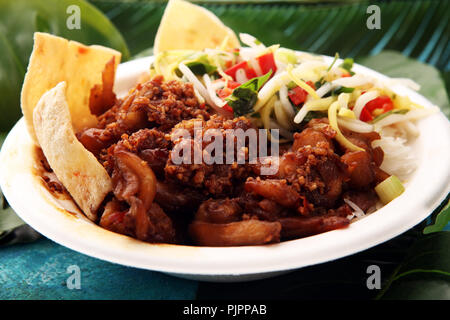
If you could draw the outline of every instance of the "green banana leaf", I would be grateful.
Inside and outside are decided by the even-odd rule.
[[[450,231],[443,231],[425,236],[421,238],[414,244],[405,260],[397,269],[378,297],[379,299],[426,300],[450,300],[450,251],[448,247],[450,240]]]
[[[314,52],[333,56],[338,51],[342,57],[353,57],[373,55],[387,49],[399,51],[422,62],[435,66],[442,71],[450,71],[449,59],[450,55],[449,30],[450,2],[433,0],[378,2],[374,1],[292,1],[225,1],[231,4],[223,5],[224,1],[197,1],[213,12],[228,26],[236,32],[244,32],[252,34],[266,44],[278,43],[289,48]],[[165,7],[165,1],[113,1],[91,0],[91,2],[106,14],[122,33],[127,35],[127,40],[132,56],[153,45],[153,39]],[[368,30],[366,23],[368,18],[367,8],[371,3],[379,6],[381,14],[381,29]]]
[[[4,233],[24,224],[24,223],[15,213],[8,205],[0,189],[0,240]],[[6,137],[6,133],[0,133],[0,151],[4,140]]]
[[[20,92],[29,57],[32,49],[33,42],[32,38],[35,31],[47,32],[87,44],[99,44],[114,48],[122,52],[125,60],[129,57],[129,52],[126,44],[121,35],[104,14],[86,1],[80,0],[17,0],[13,1],[5,0],[0,0],[0,93],[2,97],[0,101],[0,131],[8,131],[20,116]],[[80,15],[80,29],[69,29],[67,21],[75,12],[70,10],[69,6],[78,6]]]
[[[425,228],[423,232],[424,234],[428,234],[441,231],[445,229],[450,231],[450,195],[448,195],[446,200],[435,210],[431,216],[432,223]]]

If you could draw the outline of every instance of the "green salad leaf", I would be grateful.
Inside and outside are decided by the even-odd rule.
[[[252,113],[253,111],[253,106],[256,104],[258,92],[263,85],[265,84],[272,74],[272,69],[268,73],[262,76],[254,78],[246,82],[238,87],[234,89],[230,97],[225,99],[230,107],[233,109],[235,116],[240,116]]]
[[[18,0],[12,1],[0,0],[0,94],[2,98],[0,102],[0,131],[8,131],[21,115],[20,106],[20,91],[33,44],[33,33],[37,31],[51,33],[69,39],[78,41],[88,45],[97,44],[113,48],[122,52],[123,60],[127,60],[129,56],[128,48],[121,34],[103,13],[84,0]],[[79,24],[76,23],[79,16]]]
[[[352,71],[354,60],[353,58],[345,58],[343,62],[340,66],[341,67],[346,70],[351,74],[349,75],[353,75],[356,74]]]
[[[209,60],[207,55],[205,54],[201,54],[195,53],[191,56],[187,57],[187,62],[185,62],[185,65],[196,75],[202,75],[206,74],[210,75],[214,74],[217,70],[217,66],[212,65]],[[179,76],[183,75],[179,71],[177,73]]]
[[[195,62],[190,62],[185,65],[196,75],[200,75],[207,74],[212,75],[217,69],[217,67],[212,65],[211,64],[200,61],[193,61]]]
[[[350,72],[353,66],[354,60],[353,58],[345,58],[343,62],[340,66],[341,67],[346,70]]]
[[[328,66],[327,71],[330,71],[331,70],[333,66],[339,58],[339,54],[337,53],[336,52],[333,60],[329,67]]]
[[[330,94],[326,95],[327,96],[331,95],[336,96],[337,96],[342,93],[351,93],[356,89],[354,88],[341,86],[332,90]]]

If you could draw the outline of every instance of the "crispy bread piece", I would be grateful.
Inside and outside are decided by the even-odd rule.
[[[106,196],[112,189],[112,182],[110,177],[105,169],[99,162],[94,155],[85,148],[78,140],[75,135],[73,128],[66,95],[67,86],[65,82],[61,82],[44,94],[40,99],[37,104],[33,114],[33,122],[37,140],[42,149],[47,160],[57,177],[66,188],[72,197],[88,218],[94,221],[97,219],[97,211]]]
[[[234,32],[228,27],[224,25],[220,19],[211,12],[202,7],[183,0],[170,0],[167,5],[155,38],[154,45],[154,51],[155,55],[161,52],[168,50],[188,49],[195,50],[202,50],[206,48],[213,48],[220,47],[226,38],[225,49],[232,49],[240,46],[239,40]]]
[[[37,142],[33,126],[33,111],[38,101],[42,95],[62,81],[67,82],[67,100],[75,133],[85,128],[94,126],[97,122],[96,117],[90,113],[89,104],[91,89],[96,85],[102,85],[102,73],[107,63],[114,57],[114,72],[121,59],[121,53],[112,49],[95,45],[89,46],[45,33],[36,32],[34,36],[34,45],[21,93],[21,106],[28,130],[33,140]]]

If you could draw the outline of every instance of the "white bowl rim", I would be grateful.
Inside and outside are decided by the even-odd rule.
[[[48,238],[64,246],[87,255],[111,262],[134,267],[182,275],[225,276],[235,276],[265,274],[296,269],[341,258],[362,251],[386,241],[406,231],[422,221],[443,201],[450,190],[450,124],[446,117],[440,112],[420,121],[421,134],[417,142],[417,148],[421,164],[411,179],[404,194],[376,212],[350,224],[348,228],[326,232],[315,236],[268,245],[260,246],[225,247],[199,247],[180,245],[158,244],[150,244],[108,231],[90,222],[79,213],[75,215],[62,213],[54,199],[42,185],[32,172],[33,162],[29,160],[32,144],[23,119],[19,121],[7,136],[0,154],[0,186],[10,205],[24,221]],[[118,94],[126,92],[129,85],[123,85],[136,79],[138,75],[148,67],[152,58],[148,57],[127,62],[119,65],[115,89]],[[394,89],[427,107],[433,104],[414,91],[400,85]],[[368,74],[382,80],[388,79],[384,75],[355,63],[354,71]],[[331,61],[332,57],[325,57],[326,61]],[[28,201],[23,201],[25,193]]]

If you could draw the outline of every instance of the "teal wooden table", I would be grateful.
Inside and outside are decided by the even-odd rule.
[[[0,299],[123,299],[195,299],[197,288],[197,282],[172,277],[161,273],[127,267],[99,260],[76,252],[59,245],[47,239],[43,238],[32,243],[24,244],[17,244],[0,249]],[[79,270],[79,290],[73,278]]]

